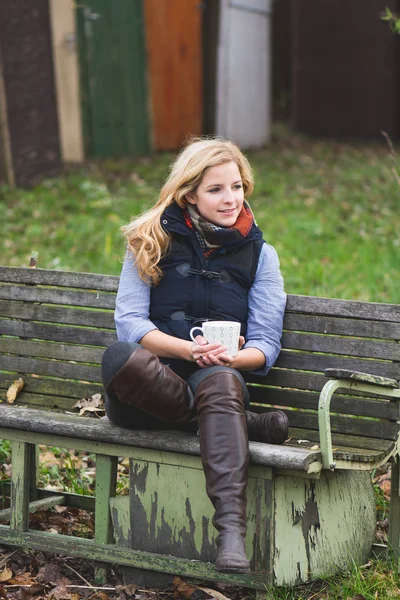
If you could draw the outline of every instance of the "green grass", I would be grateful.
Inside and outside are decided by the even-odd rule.
[[[372,560],[360,567],[355,566],[348,572],[340,573],[333,577],[317,581],[309,585],[305,585],[294,588],[276,588],[271,591],[268,600],[369,600],[383,600],[400,597],[400,579],[395,565],[385,561]]]
[[[276,247],[279,254],[287,291],[293,293],[397,303],[400,299],[398,280],[400,241],[400,188],[393,175],[394,160],[384,142],[366,145],[329,142],[290,135],[282,128],[278,129],[272,143],[264,150],[248,153],[255,172],[256,187],[251,203],[258,222],[264,232],[266,240]],[[124,252],[124,243],[118,228],[154,202],[173,158],[171,153],[162,153],[136,160],[108,160],[67,171],[61,177],[45,180],[33,190],[12,190],[0,187],[0,219],[2,223],[2,264],[27,267],[32,250],[39,251],[39,267],[115,274],[119,273]]]

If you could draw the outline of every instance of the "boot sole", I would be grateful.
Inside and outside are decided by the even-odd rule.
[[[219,568],[216,566],[215,568],[217,572],[228,573],[250,573],[251,571],[250,567],[228,567],[230,566]]]

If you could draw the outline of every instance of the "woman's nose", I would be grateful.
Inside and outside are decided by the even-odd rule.
[[[235,197],[232,189],[230,188],[229,188],[225,190],[224,197],[224,201],[227,202],[231,203],[235,201]]]

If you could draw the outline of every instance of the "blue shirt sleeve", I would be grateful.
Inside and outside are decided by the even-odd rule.
[[[158,329],[155,325],[149,318],[150,294],[150,286],[143,281],[140,277],[134,263],[133,257],[131,252],[127,252],[120,278],[116,301],[116,307],[114,316],[118,340],[122,341],[137,342],[151,330]]]
[[[266,364],[261,368],[251,372],[256,375],[266,375],[276,360],[280,352],[284,313],[286,304],[286,295],[284,291],[283,278],[280,271],[279,260],[275,249],[267,244],[263,244],[255,277],[253,284],[249,292],[248,301],[247,337],[244,348],[254,347],[260,350],[265,356]]]

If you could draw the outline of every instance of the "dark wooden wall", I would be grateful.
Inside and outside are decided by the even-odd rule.
[[[0,10],[0,54],[2,58],[4,79],[7,103],[7,113],[11,144],[14,171],[17,185],[31,185],[41,176],[55,171],[61,166],[54,78],[53,72],[51,38],[50,30],[48,0],[2,0]]]
[[[400,36],[395,36],[380,18],[386,5],[394,10],[399,8],[398,0],[298,0],[293,3],[293,123],[296,129],[306,133],[332,137],[379,138],[383,129],[394,138],[400,138]]]
[[[274,120],[286,121],[290,119],[292,107],[292,22],[293,0],[274,0],[273,5],[273,11],[271,24],[272,44],[272,115]]]

